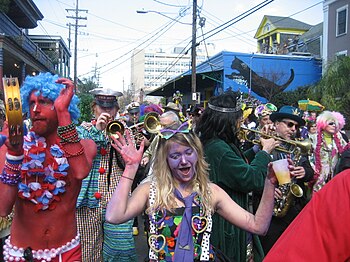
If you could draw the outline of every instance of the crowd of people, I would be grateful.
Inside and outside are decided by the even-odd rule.
[[[0,156],[0,226],[0,231],[3,242],[3,255],[0,261],[83,261],[89,262],[138,261],[133,237],[143,228],[138,218],[141,214],[144,219],[143,229],[147,235],[148,254],[139,254],[146,261],[282,261],[348,261],[350,257],[350,237],[346,229],[349,213],[350,176],[348,172],[350,152],[348,140],[343,130],[345,119],[339,112],[329,111],[303,113],[298,107],[287,105],[278,108],[270,103],[250,107],[243,103],[240,96],[231,91],[210,98],[205,108],[197,105],[185,110],[181,107],[182,96],[179,92],[165,105],[131,103],[122,110],[117,99],[124,94],[108,88],[96,88],[90,91],[94,98],[91,107],[92,121],[79,123],[78,99],[74,92],[74,84],[70,80],[46,73],[26,77],[20,90],[23,113],[28,115],[31,124],[20,143],[11,143],[7,120],[2,126]],[[282,182],[274,167],[275,161],[282,159],[287,162],[288,182]]]

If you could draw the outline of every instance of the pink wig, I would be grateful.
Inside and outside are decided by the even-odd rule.
[[[332,111],[324,111],[318,116],[316,121],[317,127],[318,132],[319,132],[325,129],[329,121],[333,121],[337,124],[336,125],[338,131],[342,129],[343,128],[345,124],[345,120],[342,114],[338,112]]]
[[[324,140],[322,130],[324,130],[326,127],[329,121],[333,121],[337,124],[336,125],[338,131],[342,129],[343,128],[345,124],[345,120],[343,116],[343,115],[338,112],[332,111],[323,111],[317,118],[316,125],[317,123],[317,142],[315,150],[315,171],[313,183],[315,183],[317,180],[319,176],[322,169],[321,158],[321,149],[323,141]],[[343,147],[341,144],[339,136],[337,131],[333,136],[334,141],[336,145],[338,153],[342,153],[343,151],[348,149],[350,145],[350,143],[349,142],[347,146]]]

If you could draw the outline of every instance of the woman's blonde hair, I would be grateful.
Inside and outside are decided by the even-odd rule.
[[[146,211],[149,213],[164,209],[172,211],[175,207],[175,199],[174,190],[177,185],[169,167],[167,160],[168,153],[172,143],[176,143],[193,148],[197,154],[198,158],[194,171],[195,173],[193,178],[190,184],[192,191],[197,193],[200,198],[201,206],[204,214],[206,214],[212,210],[211,203],[211,193],[209,185],[209,171],[208,164],[205,160],[202,145],[198,137],[192,133],[179,133],[174,134],[169,140],[161,139],[157,151],[157,156],[154,163],[153,169],[153,173],[156,183],[156,196],[154,204]]]

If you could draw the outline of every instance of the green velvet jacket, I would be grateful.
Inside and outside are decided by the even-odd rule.
[[[256,155],[252,148],[243,154],[235,145],[229,144],[218,138],[212,138],[204,147],[206,159],[210,166],[210,177],[211,181],[223,188],[233,200],[243,208],[248,210],[248,193],[254,191],[263,189],[266,175],[267,175],[267,166],[271,159],[270,155],[264,151],[259,151]],[[246,261],[247,232],[231,224],[216,214],[213,217],[213,225],[211,239],[211,243],[234,261],[240,262]],[[262,261],[264,254],[259,240],[257,236],[253,234],[254,256],[254,262]]]

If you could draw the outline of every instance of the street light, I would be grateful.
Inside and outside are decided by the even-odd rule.
[[[153,10],[138,10],[136,11],[139,15],[140,14],[155,13],[165,17],[169,19],[179,23],[181,24],[188,25],[193,25],[190,23],[186,23],[182,22],[175,18],[171,17],[165,14],[177,14],[175,13],[166,13]],[[182,17],[183,16],[180,11],[179,16],[180,17]]]
[[[197,0],[193,0],[193,5],[192,22],[191,24],[178,21],[178,20],[164,14],[164,13],[152,10],[137,10],[136,12],[140,14],[153,13],[155,13],[163,16],[167,18],[182,24],[188,25],[192,25],[192,38],[191,43],[192,41],[191,52],[191,87],[192,99],[192,103],[194,106],[197,102],[197,95],[198,95],[196,91],[196,36],[197,10]],[[183,17],[187,9],[184,9],[179,12],[179,17]]]

